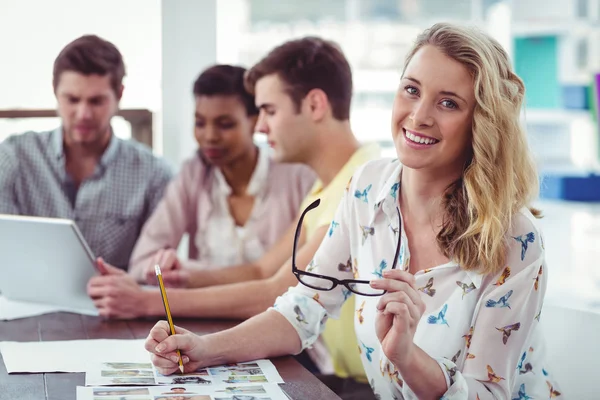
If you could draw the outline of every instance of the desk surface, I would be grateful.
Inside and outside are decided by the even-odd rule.
[[[0,341],[42,341],[96,339],[145,339],[149,331],[156,321],[152,320],[117,321],[104,321],[99,318],[66,313],[57,313],[11,321],[0,321]],[[7,374],[4,363],[0,361],[0,399],[46,400],[76,400],[76,386],[83,386],[85,381],[85,373]],[[334,393],[291,357],[271,359],[285,382],[282,387],[292,399],[340,399]],[[174,323],[200,334],[204,334],[222,330],[235,325],[234,321],[187,320],[177,319]]]

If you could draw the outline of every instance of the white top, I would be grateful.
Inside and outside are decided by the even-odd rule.
[[[214,171],[215,177],[212,181],[211,195],[212,207],[207,222],[207,228],[196,235],[196,245],[203,256],[203,264],[209,268],[216,268],[253,262],[260,258],[266,250],[256,235],[247,234],[256,231],[253,226],[257,224],[256,211],[260,209],[260,204],[266,191],[269,168],[269,156],[267,151],[259,149],[257,164],[251,177],[247,190],[247,194],[255,197],[254,204],[249,218],[244,226],[237,226],[230,212],[228,198],[231,194],[232,190],[222,173],[217,167]]]
[[[524,209],[513,217],[512,227],[506,237],[509,245],[506,268],[494,276],[465,271],[454,261],[415,274],[416,284],[427,307],[414,336],[414,343],[437,361],[446,376],[448,389],[443,399],[550,399],[552,391],[560,391],[544,366],[545,353],[538,325],[547,282],[543,243],[536,220],[528,210]],[[408,269],[410,256],[409,244],[397,211],[397,202],[401,164],[396,160],[385,159],[368,163],[355,174],[338,209],[330,230],[307,270],[341,279],[371,280],[380,277],[382,272],[392,267],[399,232],[402,240],[397,268]],[[410,387],[404,383],[401,375],[385,357],[375,332],[376,305],[380,297],[357,296],[356,301],[355,328],[365,373],[375,392],[383,399],[417,399]],[[274,308],[283,314],[296,329],[305,348],[315,341],[329,316],[336,318],[343,302],[351,293],[341,285],[330,291],[316,291],[299,283],[277,300]]]

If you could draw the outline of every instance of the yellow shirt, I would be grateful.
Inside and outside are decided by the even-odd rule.
[[[324,188],[320,180],[316,181],[311,190],[301,205],[301,212],[316,199],[321,199],[320,206],[312,212],[306,214],[303,224],[303,228],[306,232],[307,238],[311,238],[318,228],[325,226],[329,226],[334,217],[347,185],[357,168],[369,161],[380,157],[380,147],[376,144],[365,144],[357,150],[329,184]],[[360,357],[354,326],[354,311],[355,307],[354,294],[345,303],[341,310],[339,320],[329,319],[326,324],[322,337],[332,360],[335,373],[338,377],[344,378],[351,377],[362,382],[367,381]]]

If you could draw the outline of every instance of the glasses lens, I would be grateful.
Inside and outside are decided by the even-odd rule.
[[[384,294],[386,290],[372,288],[368,283],[351,283],[347,286],[349,286],[350,290],[356,294],[370,296],[380,296]]]
[[[302,274],[299,274],[298,277],[299,281],[303,284],[314,289],[321,290],[330,290],[334,287],[334,283],[330,280],[311,276]]]

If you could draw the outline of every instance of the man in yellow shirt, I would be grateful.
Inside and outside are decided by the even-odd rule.
[[[350,128],[349,118],[352,89],[352,76],[350,66],[337,44],[313,36],[285,43],[274,49],[248,71],[246,78],[247,89],[254,94],[260,113],[256,130],[266,134],[276,161],[305,164],[316,172],[318,179],[299,212],[316,198],[321,198],[321,205],[304,219],[296,260],[298,268],[306,268],[327,232],[347,184],[357,167],[380,156],[377,145],[359,145]],[[181,270],[180,263],[161,264],[163,278],[174,279],[186,287],[169,289],[169,301],[172,314],[181,317],[248,318],[266,310],[291,286],[299,284],[292,272],[291,257],[296,224],[294,223],[276,245],[255,263],[214,270]],[[365,379],[354,332],[354,299],[346,301],[340,320],[328,320],[323,338],[327,344],[325,355],[317,345],[309,354],[322,373],[331,372],[331,360],[336,376],[323,379],[341,395],[348,390],[348,383]],[[164,316],[164,310],[161,298],[153,291],[143,290],[128,276],[112,280],[110,274],[119,273],[106,265],[108,275],[93,278],[88,291],[109,317],[130,318],[145,316]],[[366,393],[373,395],[369,388]]]

